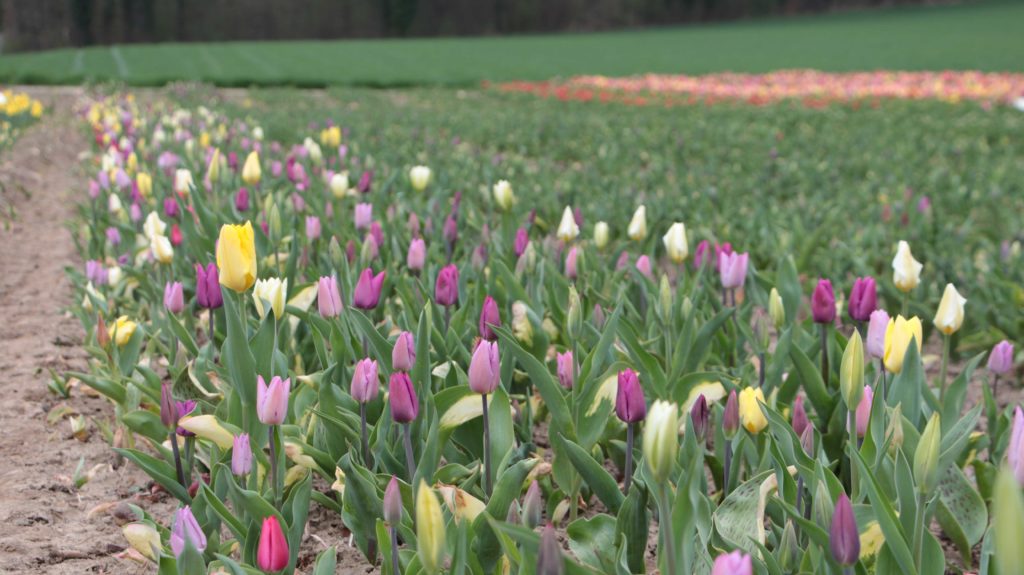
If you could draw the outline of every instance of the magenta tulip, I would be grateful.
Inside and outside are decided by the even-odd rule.
[[[395,370],[409,372],[413,369],[416,359],[416,352],[413,334],[407,331],[403,331],[399,335],[394,345],[392,353],[392,368]]]
[[[860,548],[860,542],[859,533],[851,503],[846,493],[840,495],[835,507],[830,528],[830,535],[829,542],[832,555],[836,562],[845,566],[853,565],[859,560]]]
[[[488,295],[484,300],[478,324],[478,330],[481,338],[491,341],[496,341],[497,335],[492,328],[502,326],[501,322],[499,309],[496,300],[492,297]]]
[[[223,306],[223,295],[220,287],[218,270],[215,263],[210,262],[205,268],[199,264],[195,264],[196,278],[196,299],[200,307],[207,309],[216,309]]]
[[[361,274],[354,289],[353,298],[353,306],[357,308],[366,310],[375,308],[378,304],[380,299],[383,284],[386,276],[386,272],[382,271],[375,276],[370,268],[365,268]]]
[[[834,322],[836,315],[835,299],[833,289],[830,281],[826,279],[820,279],[814,291],[811,300],[813,322],[826,324]]]
[[[875,280],[871,277],[856,278],[851,290],[849,298],[848,309],[849,316],[854,320],[860,322],[869,321],[872,314],[876,309],[877,305],[877,289]]]
[[[435,285],[435,300],[439,305],[447,307],[455,304],[458,299],[458,293],[459,275],[458,268],[453,264],[448,264],[439,271]]]
[[[389,386],[389,396],[390,412],[393,420],[398,423],[410,423],[416,419],[419,408],[418,399],[409,376],[403,372],[395,372],[390,375]]]
[[[647,408],[643,391],[636,372],[628,368],[618,373],[617,384],[617,390],[615,406],[616,413],[620,420],[627,423],[635,423],[643,420],[646,416]]]

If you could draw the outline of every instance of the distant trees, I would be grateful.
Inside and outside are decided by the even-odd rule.
[[[896,3],[913,3],[921,0],[3,0],[0,16],[7,50],[33,50],[59,47],[142,42],[228,41],[233,40],[363,38],[453,35],[476,35],[573,30],[593,30],[741,18]]]

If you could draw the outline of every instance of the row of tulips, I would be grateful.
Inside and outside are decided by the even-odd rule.
[[[338,514],[367,562],[389,573],[869,573],[941,573],[955,565],[991,574],[1017,573],[1024,562],[1024,411],[996,394],[997,381],[1017,382],[1013,344],[1007,341],[964,362],[955,378],[948,375],[949,339],[964,325],[965,301],[951,284],[939,302],[914,301],[929,274],[904,241],[895,248],[892,279],[856,278],[845,307],[834,296],[845,277],[806,290],[789,256],[763,270],[732,245],[702,240],[691,256],[684,224],[667,226],[658,251],[631,253],[651,232],[643,206],[636,210],[621,241],[611,240],[610,225],[598,222],[588,238],[579,210],[565,206],[558,226],[547,230],[503,179],[489,190],[497,211],[438,184],[430,167],[412,167],[401,190],[376,185],[369,170],[350,188],[348,172],[358,163],[335,125],[291,148],[264,140],[261,128],[205,110],[144,110],[123,96],[91,103],[84,115],[98,145],[97,173],[82,211],[81,244],[90,261],[84,274],[72,274],[83,300],[73,309],[89,333],[90,371],[70,375],[111,399],[118,419],[113,446],[181,505],[173,517],[153,517],[140,507],[125,532],[139,560],[154,563],[161,573],[335,572],[334,548],[310,561],[305,524],[312,504]],[[926,372],[923,349],[935,331],[945,344],[940,374]],[[933,521],[959,554],[948,566]],[[909,313],[932,305],[938,310],[930,323]],[[981,385],[981,400],[967,399],[972,385]],[[903,298],[886,302],[884,283]],[[656,551],[647,551],[656,522]]]

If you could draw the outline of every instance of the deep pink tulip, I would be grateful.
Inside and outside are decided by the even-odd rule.
[[[516,232],[514,243],[514,251],[516,258],[520,258],[525,251],[529,242],[529,236],[527,230],[521,227]]]
[[[826,324],[835,322],[836,313],[835,298],[831,282],[827,279],[820,279],[814,291],[811,300],[813,322]]]
[[[250,205],[250,197],[248,189],[243,187],[237,191],[235,198],[235,206],[237,211],[242,212],[248,212]]]
[[[263,520],[257,552],[257,565],[261,570],[271,573],[283,570],[290,562],[290,553],[287,540],[275,515],[270,515]]]
[[[439,271],[435,285],[435,300],[437,304],[447,307],[455,304],[458,299],[459,277],[458,268],[453,264],[448,264]]]
[[[398,423],[408,423],[414,421],[418,414],[419,407],[417,395],[408,374],[401,372],[393,372],[390,377],[389,384],[389,396],[390,412],[393,420]]]
[[[494,342],[497,338],[497,334],[493,331],[492,327],[501,327],[501,323],[500,312],[496,300],[492,297],[487,295],[483,303],[478,324],[478,330],[481,338]]]
[[[380,298],[383,285],[386,275],[385,271],[380,272],[375,276],[370,268],[365,268],[361,274],[354,289],[353,298],[353,306],[360,309],[373,309],[378,305]]]

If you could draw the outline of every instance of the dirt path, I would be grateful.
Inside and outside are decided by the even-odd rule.
[[[36,93],[48,107],[43,121],[25,132],[14,147],[0,154],[0,180],[4,185],[3,202],[14,211],[13,219],[5,218],[0,225],[0,384],[0,537],[0,572],[35,573],[133,573],[132,563],[112,557],[126,546],[115,519],[107,512],[88,514],[98,505],[132,498],[145,483],[138,473],[123,465],[115,470],[113,454],[94,423],[113,416],[107,403],[75,389],[70,400],[61,400],[46,390],[49,372],[84,366],[86,355],[77,347],[82,335],[78,321],[62,312],[72,293],[63,268],[78,264],[74,245],[66,226],[73,213],[74,198],[82,193],[84,181],[78,155],[88,147],[86,138],[71,110],[80,92],[74,89],[57,89]],[[73,439],[67,419],[48,425],[47,412],[62,402],[86,417],[91,435],[83,442]],[[76,490],[72,478],[81,457],[87,470],[96,467],[93,480]]]

